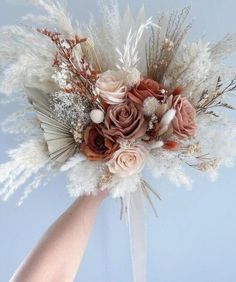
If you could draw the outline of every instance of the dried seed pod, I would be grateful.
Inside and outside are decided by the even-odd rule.
[[[173,135],[173,127],[169,127],[167,131],[163,134],[162,133],[161,137],[163,140],[167,140],[169,138]]]
[[[181,87],[177,87],[173,90],[172,95],[175,96],[179,95],[183,92],[183,88]]]
[[[169,110],[169,106],[166,104],[160,104],[157,109],[156,112],[156,114],[159,120],[162,118],[165,113]]]
[[[143,105],[143,111],[145,116],[152,116],[157,110],[160,105],[159,101],[154,97],[148,97],[144,100]]]
[[[171,140],[167,140],[164,144],[163,148],[169,150],[173,150],[177,149],[178,145],[179,144],[175,141]]]
[[[97,124],[102,123],[104,120],[104,114],[102,110],[98,109],[95,109],[90,112],[90,117],[93,122]]]

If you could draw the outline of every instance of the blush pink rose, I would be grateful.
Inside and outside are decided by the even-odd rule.
[[[124,102],[126,97],[127,88],[125,80],[125,73],[122,71],[113,71],[109,70],[105,72],[100,74],[95,86],[96,88],[96,93],[108,104],[118,104]]]
[[[145,164],[146,156],[147,158],[148,151],[145,146],[141,143],[137,143],[126,147],[127,148],[122,148],[122,147],[114,153],[110,161],[107,163],[109,171],[113,174],[115,174],[121,177],[127,177],[135,174],[141,172]]]
[[[163,90],[163,86],[161,85],[157,82],[151,79],[144,79],[140,81],[139,85],[130,90],[127,95],[130,100],[137,104],[142,105],[145,99],[149,97],[154,97],[160,100],[163,98],[163,93],[162,95],[161,90]]]
[[[191,104],[186,97],[178,96],[173,97],[172,106],[176,111],[176,114],[172,122],[173,130],[174,128],[174,133],[178,136],[182,138],[185,138],[194,136],[196,132],[196,121],[195,123],[196,115],[196,111],[194,107]]]

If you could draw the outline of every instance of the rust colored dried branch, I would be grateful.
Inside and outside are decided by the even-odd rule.
[[[38,32],[50,38],[53,42],[57,44],[61,39],[61,33],[49,31],[49,30],[45,28],[43,29],[37,29]],[[72,50],[75,46],[84,42],[88,39],[86,38],[81,38],[77,35],[75,35],[75,37],[71,39],[67,39],[65,40],[70,46]]]
[[[50,31],[46,29],[37,29],[38,32],[50,38],[52,42],[56,45],[58,51],[54,57],[53,66],[60,67],[63,62],[65,66],[64,68],[72,74],[71,81],[70,80],[72,87],[69,89],[63,89],[65,92],[78,94],[81,95],[86,96],[92,101],[94,101],[94,91],[95,83],[97,79],[97,71],[93,70],[89,63],[87,62],[85,57],[82,57],[79,62],[75,57],[74,52],[74,48],[78,45],[86,41],[86,38],[80,38],[77,34],[71,39],[64,39],[60,33]]]

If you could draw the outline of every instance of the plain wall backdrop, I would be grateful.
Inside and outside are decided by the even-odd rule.
[[[160,193],[162,197],[162,202],[156,202],[159,218],[155,218],[151,209],[147,206],[148,246],[148,282],[236,282],[236,171],[235,167],[230,169],[221,169],[221,173],[217,182],[212,183],[206,178],[198,173],[193,172],[194,184],[192,192],[187,191],[169,184],[165,179],[155,180],[146,172],[146,178]],[[46,229],[73,201],[68,195],[65,186],[65,180],[63,176],[52,181],[48,186],[33,192],[22,207],[18,208],[16,204],[20,191],[8,202],[4,203],[0,202],[0,282],[7,282],[16,268],[28,252],[35,244]],[[76,282],[132,282],[129,247],[128,230],[124,221],[119,220],[119,202],[108,199],[102,205]],[[235,18],[236,0],[195,0],[191,2],[182,0],[136,0],[129,3],[135,13],[144,1],[148,15],[155,15],[165,10],[170,10],[192,4],[192,15],[196,21],[188,39],[219,40],[228,32],[236,32],[236,22]],[[1,0],[0,5],[0,25],[20,23],[20,16],[33,11],[32,7],[27,6],[13,5]],[[95,0],[68,0],[72,15],[85,22],[90,12],[97,14],[97,5]],[[13,136],[0,133],[0,162],[6,161],[6,150],[15,147],[16,143]],[[0,121],[11,110],[18,105],[12,105],[0,108]],[[119,0],[122,11],[127,4],[126,0]],[[229,63],[235,66],[235,59]]]

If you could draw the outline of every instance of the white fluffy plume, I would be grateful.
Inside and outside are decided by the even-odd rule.
[[[232,33],[234,34],[229,34],[227,35],[221,40],[215,44],[211,46],[210,53],[211,51],[211,57],[213,61],[219,62],[219,61],[228,57],[232,54],[236,52],[236,33]]]
[[[83,161],[87,159],[86,158],[84,155],[80,154],[76,154],[76,155],[72,157],[61,167],[61,171],[67,171],[73,168],[79,164]]]
[[[170,182],[174,184],[178,187],[184,186],[188,189],[190,189],[192,185],[192,181],[191,179],[187,174],[184,167],[182,162],[178,157],[179,152],[163,150],[157,148],[157,149],[152,150],[152,151],[147,162],[147,166],[150,171],[155,178],[166,177]]]
[[[47,147],[45,141],[38,139],[32,139],[23,143],[16,149],[9,151],[10,161],[0,165],[0,185],[1,183],[0,197],[4,200],[8,200],[10,196],[12,196],[15,191],[29,181],[33,175],[40,175],[42,169],[43,169],[48,165],[49,161],[48,152]],[[31,190],[37,188],[41,183],[42,179],[38,178],[29,185]]]
[[[67,176],[68,174],[69,183],[67,187],[71,196],[74,197],[78,197],[82,195],[96,194],[98,190],[98,184],[101,179],[101,177],[103,173],[101,168],[102,164],[101,162],[97,162],[86,160],[79,162],[75,165],[69,170]]]
[[[144,58],[145,60],[145,44],[139,44],[139,53],[137,57],[137,53],[135,42],[137,43],[142,35],[145,28],[151,23],[145,20],[145,14],[143,6],[134,18],[128,6],[123,16],[120,13],[118,1],[114,0],[110,0],[110,4],[105,4],[104,0],[100,2],[101,12],[101,24],[99,25],[95,22],[94,18],[91,18],[90,25],[84,28],[84,34],[86,34],[90,40],[92,48],[94,48],[97,57],[99,61],[100,70],[105,71],[108,69],[116,69],[117,63],[121,57],[117,50],[122,50],[123,54],[124,41],[127,44],[132,44],[133,52],[132,54],[136,56],[133,60],[136,61],[138,57],[142,58],[142,62],[145,67]],[[130,60],[131,53],[127,54],[128,48],[131,46],[126,46],[125,51],[126,49],[126,58]],[[129,54],[129,59],[127,56]],[[133,32],[132,34],[131,29]],[[141,60],[140,63],[141,66]]]
[[[36,26],[36,28],[47,27],[48,29],[57,30],[65,36],[69,37],[76,34],[78,30],[75,23],[73,28],[72,20],[66,9],[65,1],[33,0],[28,0],[27,2],[32,4],[44,11],[44,15],[28,15],[23,18],[23,24],[20,26],[5,26],[0,29],[0,66],[4,67],[3,78],[0,85],[0,91],[7,94],[18,93],[24,93],[24,85],[42,90],[48,92],[52,91],[56,87],[52,78],[53,71],[52,66],[53,58],[55,54],[55,46],[45,37],[30,26]]]
[[[204,43],[201,41],[189,44],[185,44],[180,47],[166,75],[171,82],[174,87],[180,85],[184,87],[186,96],[191,99],[192,103],[196,103],[198,100],[202,92],[202,86],[206,79],[209,75],[212,67],[212,62],[210,56],[210,50],[209,43]]]

